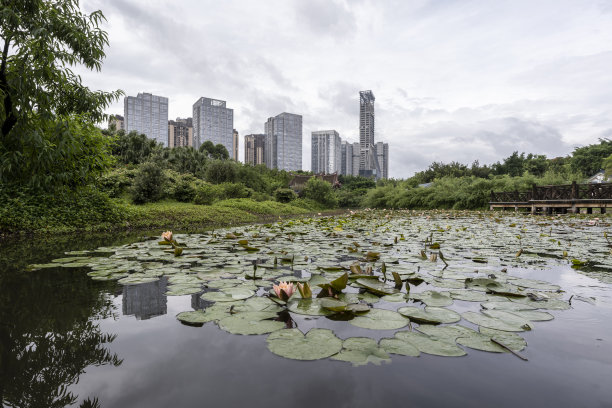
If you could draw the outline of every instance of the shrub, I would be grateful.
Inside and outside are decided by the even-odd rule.
[[[131,197],[134,203],[140,204],[157,201],[162,198],[163,188],[165,181],[165,177],[160,167],[153,163],[147,162],[140,166],[136,175],[131,191]]]
[[[218,185],[223,193],[224,198],[230,199],[231,198],[245,198],[249,197],[252,191],[251,189],[246,188],[243,184],[239,183],[223,183]]]
[[[302,194],[305,198],[314,200],[316,202],[328,208],[333,208],[337,206],[338,200],[332,187],[331,184],[315,177],[311,177],[307,182]]]
[[[224,194],[223,190],[220,186],[204,183],[196,188],[196,192],[193,201],[195,204],[204,205],[211,205],[216,201],[224,198]]]
[[[292,189],[288,188],[278,188],[274,193],[275,200],[282,203],[287,203],[292,201],[297,198],[296,194]]]
[[[238,165],[234,161],[220,160],[214,160],[209,163],[205,173],[206,182],[207,181],[214,184],[227,183],[234,183],[237,178],[237,169]]]
[[[137,172],[135,170],[122,167],[102,175],[95,183],[99,190],[106,193],[109,197],[116,198],[121,196],[126,192],[133,183]]]

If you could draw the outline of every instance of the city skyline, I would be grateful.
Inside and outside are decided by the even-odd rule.
[[[110,43],[101,73],[78,72],[94,89],[111,90],[121,88],[130,96],[142,90],[170,97],[170,117],[189,115],[193,101],[205,94],[229,101],[236,114],[235,128],[242,134],[261,133],[261,121],[279,111],[299,112],[303,117],[303,167],[310,164],[310,132],[334,127],[349,142],[359,141],[354,124],[359,90],[374,89],[377,99],[377,138],[393,144],[393,156],[404,160],[392,160],[389,171],[395,177],[408,177],[435,161],[490,164],[509,156],[515,150],[556,157],[569,154],[574,146],[585,145],[612,135],[612,74],[609,70],[612,54],[612,9],[599,0],[578,2],[432,2],[421,1],[404,3],[357,1],[267,2],[263,4],[247,4],[230,0],[212,6],[193,1],[165,3],[84,0],[84,10],[102,9],[108,21],[102,27],[108,31]],[[106,113],[121,113],[121,103],[115,103]],[[251,24],[265,16],[271,24]],[[327,63],[324,70],[311,62],[315,60]],[[368,59],[361,59],[363,50],[369,50]],[[279,28],[288,35],[275,35]]]

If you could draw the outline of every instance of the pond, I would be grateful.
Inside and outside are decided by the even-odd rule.
[[[0,393],[4,406],[36,407],[91,406],[94,400],[103,407],[230,406],[311,406],[358,407],[410,405],[415,406],[608,406],[612,401],[609,376],[612,371],[612,245],[606,234],[612,230],[607,218],[576,216],[543,217],[508,213],[468,212],[362,211],[345,215],[290,220],[161,237],[161,232],[147,234],[71,236],[45,240],[23,239],[3,242],[0,276]]]

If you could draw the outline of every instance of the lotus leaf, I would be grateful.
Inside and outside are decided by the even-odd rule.
[[[458,322],[462,318],[459,314],[449,309],[434,307],[427,307],[424,309],[409,306],[407,307],[398,308],[398,312],[404,316],[417,323],[434,324]]]
[[[386,284],[377,280],[367,279],[361,278],[356,280],[356,284],[370,292],[377,295],[390,295],[400,292],[393,287]]]
[[[285,328],[285,322],[269,320],[277,317],[277,313],[273,312],[254,311],[252,312],[243,312],[237,313],[219,320],[218,324],[220,328],[232,334],[251,335],[265,334]]]
[[[335,360],[351,362],[355,366],[366,365],[370,363],[377,365],[379,365],[383,362],[390,362],[390,357],[377,343],[374,339],[362,337],[355,337],[344,340],[342,350],[337,354],[331,357],[332,360]]]
[[[232,302],[238,300],[246,299],[250,297],[255,295],[255,292],[251,290],[242,288],[226,288],[216,292],[209,292],[205,293],[200,297],[205,300],[216,302]]]
[[[413,300],[419,301],[429,306],[440,307],[449,306],[453,303],[453,299],[450,296],[449,292],[426,291],[418,293],[410,293],[408,297]]]
[[[454,341],[450,341],[435,337],[415,332],[405,331],[400,331],[395,334],[395,338],[408,343],[417,348],[421,352],[433,355],[455,357],[466,355],[465,351],[456,345]]]
[[[480,326],[504,331],[515,332],[519,332],[533,329],[531,328],[530,322],[515,315],[504,315],[503,319],[496,317],[474,312],[466,312],[461,315],[466,320]]]
[[[286,329],[273,332],[267,338],[268,349],[273,353],[286,358],[301,360],[316,360],[329,357],[341,351],[342,347],[342,340],[336,337],[332,331],[328,329],[320,329],[316,328],[311,330],[305,335],[297,329]]]
[[[358,316],[351,320],[350,323],[355,326],[367,329],[378,330],[392,330],[404,327],[409,323],[409,319],[396,312],[382,309],[371,309],[367,314]]]

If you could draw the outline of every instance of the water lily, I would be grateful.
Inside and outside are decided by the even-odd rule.
[[[273,289],[276,295],[281,299],[285,300],[282,291],[286,294],[287,300],[294,293],[295,289],[293,283],[281,281],[278,285],[273,285]]]
[[[167,231],[162,233],[162,237],[165,241],[170,242],[172,242],[173,235],[171,231]]]

